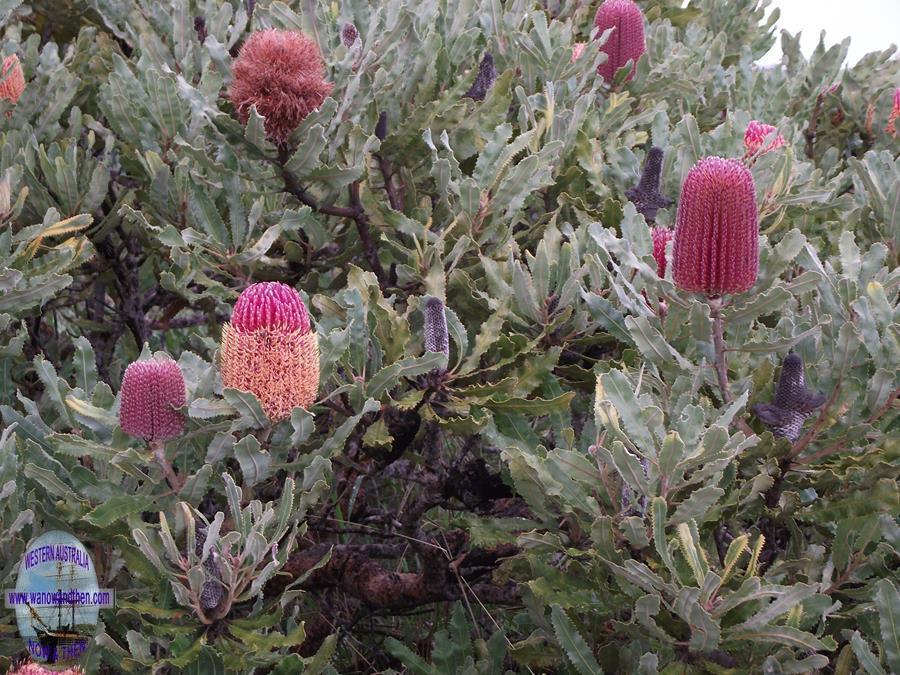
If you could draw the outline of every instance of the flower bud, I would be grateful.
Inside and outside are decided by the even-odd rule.
[[[298,124],[318,107],[331,92],[333,85],[324,80],[325,66],[317,44],[300,32],[274,29],[255,31],[247,40],[233,63],[233,81],[229,91],[229,96],[242,123],[246,124],[251,107],[255,105],[258,113],[264,117],[267,136],[275,143],[286,144]]]
[[[783,361],[781,374],[772,404],[757,404],[754,409],[761,421],[772,429],[774,436],[786,438],[793,443],[799,438],[803,424],[813,411],[824,403],[825,397],[806,388],[804,364],[800,356],[791,352]]]
[[[713,295],[744,292],[754,285],[757,277],[759,262],[758,223],[755,184],[751,173],[740,161],[716,157],[708,157],[701,160],[689,171],[682,188],[674,238],[673,261],[673,276],[675,284],[683,290]]]
[[[202,565],[209,578],[204,582],[199,599],[203,610],[213,609],[220,604],[224,596],[224,589],[221,583],[221,574],[217,562],[217,554],[214,547]],[[202,556],[203,549],[207,536],[207,528],[198,526],[195,531],[195,539],[196,543],[195,552],[196,556]]]
[[[470,89],[463,95],[477,101],[483,101],[494,82],[497,76],[496,70],[494,64],[492,54],[486,51],[481,62],[480,62],[478,74]]]
[[[644,18],[640,8],[631,0],[605,0],[596,13],[594,24],[598,28],[597,37],[601,36],[609,27],[614,29],[606,43],[600,48],[609,58],[598,67],[598,73],[608,82],[612,81],[616,71],[626,65],[629,60],[633,61],[633,68],[627,79],[633,78],[637,61],[645,51]]]
[[[652,147],[647,152],[640,180],[637,186],[626,191],[626,195],[635,206],[637,211],[643,215],[648,223],[654,222],[658,209],[670,206],[673,201],[660,194],[661,171],[664,153],[660,148]]]
[[[296,290],[280,282],[264,282],[251,285],[241,294],[233,310],[232,321],[224,326],[220,354],[221,375],[225,387],[251,392],[257,397],[270,420],[277,422],[289,417],[294,407],[308,408],[316,399],[319,383],[319,352],[316,332],[311,330],[309,316],[305,305]]]
[[[341,32],[342,43],[348,48],[352,47],[359,37],[358,31],[356,27],[353,23],[348,22],[343,25]]]
[[[425,303],[423,312],[424,316],[424,340],[426,352],[443,352],[449,359],[449,342],[445,308],[441,300],[431,297]]]
[[[186,405],[186,388],[182,373],[175,360],[154,358],[149,360],[137,361],[130,364],[124,373],[120,395],[119,419],[121,428],[125,433],[149,442],[169,441],[182,434],[186,420],[178,409]]]

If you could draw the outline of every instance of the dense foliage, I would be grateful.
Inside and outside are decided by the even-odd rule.
[[[846,42],[802,56],[796,36],[781,33],[782,65],[766,70],[754,64],[778,38],[760,0],[641,0],[647,51],[606,80],[597,74],[611,30],[594,31],[596,5],[574,0],[347,0],[0,0],[3,58],[16,54],[26,83],[18,101],[0,100],[0,580],[11,589],[28,541],[47,530],[66,529],[90,547],[102,586],[117,590],[117,607],[105,610],[84,664],[86,672],[745,673],[900,673],[898,430],[900,339],[900,143],[891,125],[900,64],[889,49],[846,67]],[[683,179],[704,156],[734,158],[752,173],[759,218],[758,269],[743,292],[710,298],[674,284],[671,238],[650,229],[675,226]],[[260,281],[279,281],[301,292],[320,354],[317,402],[273,424],[255,394],[222,385],[220,343],[240,291]],[[175,358],[186,382],[185,424],[171,423],[172,438],[119,418],[123,373],[159,351]],[[293,47],[261,42],[242,71],[232,66],[252,32],[270,28],[303,32]],[[2,620],[0,666],[24,656],[12,621]],[[659,185],[638,182],[651,145],[663,150]],[[306,51],[290,72],[279,70],[281,48]],[[265,83],[295,90],[288,106]],[[715,255],[751,256],[739,243]]]

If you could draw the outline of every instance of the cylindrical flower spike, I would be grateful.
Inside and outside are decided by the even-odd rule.
[[[18,57],[15,53],[4,59],[2,70],[2,75],[0,75],[0,99],[8,101],[14,105],[16,104],[24,91],[26,85],[23,71]]]
[[[596,13],[594,23],[599,30],[597,34],[599,36],[610,27],[614,29],[608,40],[600,49],[607,54],[608,59],[598,67],[598,73],[608,82],[612,80],[616,72],[632,60],[635,66],[638,60],[645,50],[644,25],[644,17],[639,7],[631,0],[605,0]],[[628,79],[633,77],[635,70],[634,65]]]
[[[154,359],[133,362],[127,367],[122,380],[119,420],[121,429],[127,434],[152,442],[168,441],[182,434],[186,419],[178,409],[186,404],[186,388],[182,373],[174,359]]]
[[[470,89],[463,95],[476,101],[483,101],[494,82],[497,76],[492,54],[486,51],[480,63],[478,74]]]
[[[298,124],[321,104],[330,93],[333,85],[324,80],[325,68],[319,49],[315,42],[298,32],[272,29],[254,32],[245,42],[233,64],[233,82],[228,93],[241,122],[246,124],[252,105],[264,117],[267,136],[276,143],[285,144]]]
[[[896,126],[897,119],[900,119],[900,87],[895,89],[893,100],[893,105],[885,131],[893,137],[897,135]]]
[[[449,344],[448,331],[444,304],[437,298],[432,297],[426,301],[423,312],[424,316],[424,342],[426,352],[443,352],[449,359]]]
[[[661,226],[656,226],[651,231],[653,246],[653,256],[657,263],[657,271],[660,278],[664,277],[667,268],[666,253],[666,249],[668,242],[672,240],[674,236],[674,232],[669,228]]]
[[[715,157],[708,157],[699,161],[688,173],[683,185],[678,210],[673,253],[673,276],[675,284],[683,290],[715,296],[727,293],[741,293],[752,287],[756,280],[759,266],[758,219],[755,184],[751,173],[740,161]]]
[[[825,399],[824,395],[807,389],[805,382],[805,371],[803,362],[800,356],[791,352],[783,361],[780,379],[775,391],[773,403],[756,405],[754,409],[761,421],[771,428],[774,436],[786,438],[793,443],[798,440],[805,420],[813,411],[824,403]]]
[[[637,186],[626,191],[626,195],[635,205],[637,211],[643,215],[648,223],[653,223],[659,209],[669,207],[673,202],[660,193],[661,172],[664,154],[659,147],[651,147],[647,152],[640,180]]]
[[[752,120],[749,124],[745,132],[744,141],[746,155],[763,154],[782,147],[786,145],[786,141],[782,134],[775,135],[764,148],[765,139],[771,134],[777,131],[777,127]]]
[[[275,423],[289,417],[294,407],[308,408],[316,399],[319,383],[319,352],[316,332],[311,330],[309,315],[300,295],[291,287],[278,282],[261,282],[249,286],[241,295],[235,305],[231,322],[224,325],[220,354],[220,366],[224,386],[253,393],[259,400],[268,417]]]

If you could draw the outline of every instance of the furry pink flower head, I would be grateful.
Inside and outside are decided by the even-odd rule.
[[[319,356],[317,334],[311,328],[308,311],[299,293],[288,285],[278,282],[261,282],[250,286],[242,292],[234,308],[231,322],[224,326],[220,354],[220,367],[224,386],[253,393],[259,400],[269,419],[276,422],[288,418],[294,407],[308,408],[315,400],[319,384]]]
[[[600,49],[607,54],[608,59],[598,67],[598,73],[608,82],[612,80],[616,72],[630,60],[635,64],[645,50],[644,25],[644,17],[639,7],[631,0],[605,0],[596,13],[594,23],[599,30],[597,34],[599,36],[610,27],[614,29],[608,40]],[[627,79],[633,77],[635,70],[634,66]]]
[[[2,67],[2,75],[0,75],[0,99],[6,100],[15,105],[18,101],[24,91],[26,85],[23,71],[18,56],[14,54],[5,58]]]
[[[299,123],[318,107],[331,92],[333,85],[325,81],[325,66],[319,49],[315,42],[300,32],[272,29],[253,32],[244,44],[233,64],[233,82],[228,93],[241,122],[246,124],[252,105],[256,106],[258,113],[264,117],[266,133],[271,140],[280,144],[286,143]]]
[[[747,127],[744,138],[744,142],[746,155],[763,154],[782,147],[786,145],[786,140],[780,133],[773,137],[768,144],[763,147],[766,138],[771,134],[778,130],[775,126],[752,120]]]
[[[125,433],[149,442],[166,441],[180,436],[184,429],[185,421],[183,414],[176,409],[185,406],[186,400],[185,381],[177,363],[169,358],[148,360],[132,362],[127,368],[123,377],[119,416],[120,426]]]
[[[758,218],[755,184],[751,172],[738,160],[708,157],[699,161],[688,173],[683,185],[678,210],[673,249],[673,278],[676,285],[683,290],[713,295],[745,292],[755,283],[759,267]]]

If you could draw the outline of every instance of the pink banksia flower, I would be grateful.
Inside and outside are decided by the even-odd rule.
[[[4,58],[2,69],[2,75],[0,75],[0,99],[8,101],[14,105],[17,103],[24,91],[26,84],[23,70],[17,54],[13,54]]]
[[[673,251],[673,276],[675,284],[683,290],[715,296],[725,293],[739,293],[748,290],[756,281],[759,263],[758,220],[755,186],[751,171],[739,161],[708,156],[694,165],[685,178],[678,208]]]
[[[319,49],[315,42],[299,32],[274,29],[255,31],[244,44],[233,64],[233,82],[228,93],[240,121],[246,123],[252,106],[256,106],[257,112],[264,117],[267,136],[276,143],[285,144],[298,124],[318,107],[331,92],[333,85],[325,80],[325,66]]]
[[[178,409],[186,404],[186,391],[184,378],[178,364],[170,358],[154,358],[131,363],[126,369],[122,381],[119,419],[121,428],[125,433],[149,442],[168,441],[181,435],[185,425],[184,415]]]
[[[744,139],[744,144],[747,156],[766,153],[782,147],[786,145],[786,141],[782,134],[775,135],[766,145],[765,139],[778,130],[775,126],[752,120],[749,124],[745,132]]]
[[[51,670],[35,663],[25,663],[10,670],[8,675],[84,675],[84,671],[79,666],[75,666],[62,670]]]
[[[900,87],[895,89],[893,99],[893,105],[885,131],[893,137],[897,135],[896,127],[896,123],[900,115]]]
[[[667,267],[666,254],[666,249],[668,242],[674,238],[674,233],[669,227],[657,226],[652,228],[651,232],[653,247],[653,256],[656,261],[658,276],[664,278]]]
[[[610,28],[614,29],[608,40],[600,49],[607,54],[608,59],[598,67],[598,72],[607,82],[612,81],[615,72],[632,60],[634,64],[628,79],[633,77],[637,61],[645,50],[644,25],[644,17],[639,7],[631,0],[605,0],[596,13],[594,24],[599,29],[597,37]]]
[[[234,308],[231,322],[224,325],[220,354],[220,367],[224,386],[253,393],[259,400],[268,417],[274,422],[286,419],[295,407],[308,408],[316,399],[319,383],[319,356],[317,335],[311,328],[309,314],[299,292],[281,282],[262,282],[253,284],[242,292]]]

